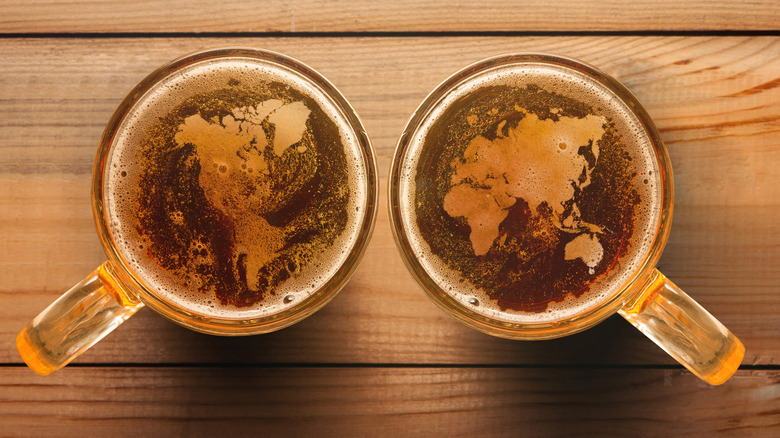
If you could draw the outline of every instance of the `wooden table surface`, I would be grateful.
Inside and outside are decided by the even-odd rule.
[[[0,4],[0,435],[29,436],[175,435],[366,436],[780,436],[780,59],[780,1],[768,0],[746,2],[689,0],[640,2],[626,0],[537,2],[393,1],[221,1],[59,2],[38,0]],[[41,378],[23,365],[13,345],[17,332],[49,303],[104,260],[89,205],[91,169],[100,135],[115,107],[137,82],[164,62],[199,49],[238,45],[265,48],[291,55],[318,70],[340,88],[362,118],[375,145],[381,177],[381,209],[369,251],[351,282],[326,308],[293,327],[267,335],[227,339],[190,332],[145,309],[65,369]],[[720,387],[711,387],[695,378],[617,315],[585,333],[547,342],[508,341],[474,332],[444,314],[416,287],[394,247],[386,211],[386,177],[396,140],[411,112],[440,81],[465,65],[492,55],[522,51],[547,51],[572,56],[594,64],[623,82],[644,104],[660,130],[674,167],[676,199],[672,233],[659,267],[736,334],[746,345],[746,357],[736,376]]]

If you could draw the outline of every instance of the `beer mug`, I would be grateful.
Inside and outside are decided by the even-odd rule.
[[[282,54],[247,48],[230,48],[197,52],[166,64],[141,81],[120,104],[105,129],[93,170],[92,203],[97,227],[108,261],[53,303],[19,333],[16,343],[21,357],[36,372],[44,376],[64,366],[146,305],[173,322],[202,333],[229,336],[260,334],[280,329],[307,317],[330,301],[349,279],[365,252],[376,217],[378,189],[375,156],[368,136],[353,108],[333,85],[311,68]]]
[[[587,64],[568,58],[544,54],[515,54],[490,58],[467,67],[442,82],[416,109],[398,140],[389,178],[389,208],[391,224],[402,258],[419,286],[439,307],[468,326],[497,337],[542,341],[583,331],[615,313],[620,314],[694,374],[713,385],[723,383],[736,371],[744,355],[744,346],[733,334],[655,268],[669,234],[673,208],[672,170],[667,152],[651,119],[635,97],[615,79]]]

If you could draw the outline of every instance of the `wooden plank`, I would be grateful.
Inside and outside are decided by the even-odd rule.
[[[271,368],[71,368],[44,379],[27,370],[11,368],[0,369],[0,419],[5,434],[39,436],[51,434],[64,437],[90,435],[132,436],[145,435],[201,436],[219,434],[278,436],[516,436],[620,436],[627,430],[637,437],[652,436],[775,436],[780,430],[780,377],[777,371],[741,372],[721,387],[710,387],[680,370],[619,369],[615,370],[578,369],[342,368]]]
[[[5,39],[0,45],[0,161],[0,346],[0,362],[19,363],[12,341],[18,330],[55,298],[103,260],[89,206],[90,173],[98,139],[114,107],[135,84],[157,66],[184,53],[207,47],[237,45],[264,47],[287,53],[317,68],[342,90],[362,117],[377,150],[380,173],[386,176],[397,137],[414,108],[436,84],[458,69],[481,58],[510,51],[532,50],[564,53],[591,62],[623,81],[640,99],[657,122],[670,151],[675,172],[676,206],[672,233],[660,267],[737,334],[747,344],[746,364],[775,364],[780,356],[780,297],[776,292],[780,269],[780,203],[780,142],[776,139],[780,126],[780,37],[624,37],[420,38]],[[586,363],[590,364],[672,363],[661,351],[616,317],[583,334],[558,341],[527,343],[495,339],[467,329],[443,314],[417,289],[396,252],[384,207],[386,184],[383,178],[380,214],[370,248],[353,281],[327,308],[298,325],[278,333],[246,339],[220,339],[188,332],[144,310],[79,360],[83,362],[214,362],[459,363]]]
[[[232,0],[218,2],[153,0],[130,2],[118,0],[99,2],[34,0],[23,3],[4,1],[0,8],[0,31],[5,32],[230,32],[338,32],[387,31],[394,32],[417,31],[426,32],[483,31],[590,31],[701,30],[777,30],[780,16],[780,4],[771,0],[752,1],[748,4],[723,0],[691,0],[684,2],[665,0],[638,3],[630,0],[564,0],[556,2],[542,2],[527,0],[512,2],[486,1],[478,2],[458,0],[421,2],[406,0],[367,2],[360,0],[325,2],[314,0],[275,0],[254,4]]]

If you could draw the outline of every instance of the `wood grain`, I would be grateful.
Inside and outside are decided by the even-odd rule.
[[[678,436],[695,437],[729,436],[742,437],[772,437],[780,430],[780,377],[777,371],[740,372],[721,387],[709,387],[679,370],[616,369],[612,370],[451,368],[268,368],[69,368],[44,379],[25,369],[8,368],[0,370],[0,420],[7,431],[21,431],[20,435],[79,437],[87,430],[89,435],[132,436],[208,436],[229,434],[275,436],[464,436],[623,436],[628,431],[636,437]]]
[[[723,322],[747,345],[746,364],[776,364],[780,358],[780,297],[777,293],[780,252],[780,143],[776,134],[780,131],[780,37],[544,37],[362,38],[148,38],[0,39],[0,277],[0,363],[20,363],[12,342],[17,332],[44,307],[103,260],[91,215],[89,196],[91,166],[101,132],[116,105],[135,84],[156,67],[187,52],[208,47],[236,45],[263,47],[287,53],[315,67],[341,89],[362,117],[377,150],[380,173],[386,176],[397,136],[414,108],[436,84],[463,66],[492,54],[528,50],[564,53],[595,64],[629,86],[656,121],[669,150],[675,172],[676,204],[672,234],[661,262],[661,269]],[[386,195],[383,179],[380,214],[370,249],[353,280],[329,306],[309,319],[283,332],[243,339],[213,338],[184,330],[144,310],[78,360],[87,363],[405,363],[648,364],[671,363],[670,358],[616,317],[585,333],[554,342],[526,343],[495,339],[467,329],[443,314],[419,291],[404,268],[393,243],[384,206]]]
[[[437,0],[425,2],[410,0],[376,1],[350,0],[333,1],[303,0],[272,0],[259,3],[231,0],[219,1],[148,0],[128,2],[120,0],[104,1],[79,1],[31,0],[18,8],[18,3],[5,0],[0,5],[0,32],[150,32],[349,32],[378,31],[382,32],[547,31],[742,30],[777,30],[780,23],[780,4],[771,0],[758,0],[747,3],[722,0],[708,0],[635,2],[630,0],[564,0],[555,2],[526,0],[514,1],[451,1]]]

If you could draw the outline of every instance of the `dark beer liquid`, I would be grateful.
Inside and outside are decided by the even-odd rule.
[[[490,79],[451,99],[417,139],[414,164],[410,169],[408,198],[412,203],[407,211],[421,260],[442,289],[468,305],[510,320],[516,315],[566,314],[608,295],[625,278],[644,252],[654,229],[654,206],[659,203],[655,168],[646,144],[636,141],[637,131],[625,112],[611,110],[610,96],[589,90],[587,85],[558,72],[537,71],[518,77]]]
[[[117,139],[107,179],[109,205],[113,218],[112,233],[139,276],[163,297],[201,313],[225,316],[267,315],[299,302],[320,287],[343,261],[360,225],[355,222],[366,190],[361,185],[362,166],[358,149],[327,105],[289,77],[265,67],[225,61],[225,65],[214,64],[170,81],[157,93],[137,104],[138,109],[125,128],[128,134]]]

